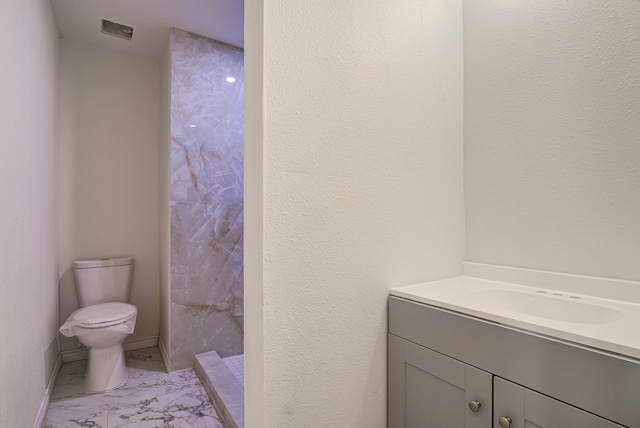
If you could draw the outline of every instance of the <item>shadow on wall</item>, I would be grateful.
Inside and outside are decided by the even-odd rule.
[[[62,275],[59,280],[59,325],[61,325],[67,320],[71,313],[80,307],[77,295],[72,267],[69,267]],[[59,333],[60,341],[60,349],[62,352],[76,349],[82,346],[76,337],[67,337]]]

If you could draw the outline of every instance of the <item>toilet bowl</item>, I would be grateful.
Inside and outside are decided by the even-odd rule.
[[[123,340],[134,331],[137,314],[136,307],[128,303],[133,261],[129,258],[123,258],[74,261],[74,273],[79,299],[82,307],[71,314],[67,320],[60,328],[60,332],[68,337],[75,336],[89,351],[88,365],[84,385],[88,391],[100,392],[113,389],[124,383],[128,377],[128,371],[125,364],[123,349]]]
[[[89,349],[89,354],[87,372],[85,376],[85,388],[90,391],[106,391],[118,387],[128,379],[128,371],[125,364],[122,342],[133,331],[137,314],[137,310],[135,306],[125,303],[111,302],[85,307],[72,314],[75,325],[75,334],[81,343]]]

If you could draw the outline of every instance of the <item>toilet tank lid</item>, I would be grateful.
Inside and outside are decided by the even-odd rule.
[[[76,269],[94,268],[107,267],[119,266],[130,265],[134,262],[132,257],[117,257],[115,258],[96,259],[78,260],[73,262],[73,267]]]

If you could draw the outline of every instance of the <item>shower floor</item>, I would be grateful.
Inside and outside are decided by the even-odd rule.
[[[244,354],[225,358],[221,358],[216,351],[196,355],[194,369],[200,379],[216,408],[229,428],[244,428]]]
[[[240,384],[244,384],[244,354],[228,357],[222,359],[235,377],[239,382]]]

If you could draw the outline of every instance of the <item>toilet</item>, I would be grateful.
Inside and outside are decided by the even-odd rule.
[[[69,337],[76,336],[89,350],[88,365],[84,383],[85,388],[90,391],[101,392],[113,389],[124,383],[128,378],[128,371],[124,362],[123,340],[134,331],[137,313],[136,307],[127,303],[129,300],[133,267],[133,259],[129,257],[73,261],[73,268],[80,309],[74,311],[60,328],[61,333]]]

